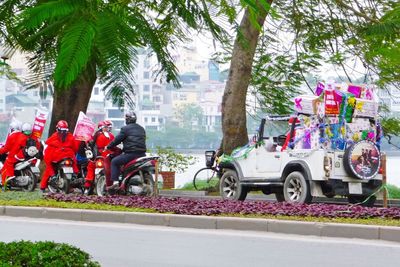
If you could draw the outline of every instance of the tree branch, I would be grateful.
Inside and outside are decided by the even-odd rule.
[[[365,19],[370,22],[379,23],[379,20],[372,18],[361,12],[357,10],[353,7],[345,3],[344,1],[340,0],[334,0],[338,5],[351,11],[356,15]]]

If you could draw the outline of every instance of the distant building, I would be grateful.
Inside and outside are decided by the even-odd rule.
[[[220,74],[219,67],[218,63],[212,60],[209,60],[208,66],[209,74],[209,80],[219,81],[220,79]]]

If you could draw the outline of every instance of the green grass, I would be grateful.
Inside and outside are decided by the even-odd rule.
[[[25,192],[8,191],[0,193],[0,205],[5,206],[15,206],[38,207],[63,208],[80,209],[101,210],[116,211],[139,212],[156,212],[152,209],[136,208],[121,206],[110,205],[106,204],[88,203],[61,202],[53,200],[47,200],[43,198],[42,193],[38,192]]]
[[[198,189],[197,190],[200,191],[205,191],[214,192],[218,191],[218,189],[219,179],[216,177],[212,179],[208,182],[208,184],[206,180],[196,180],[196,185]],[[196,191],[196,189],[194,187],[193,182],[188,182],[190,183],[186,183],[180,190],[194,191]]]

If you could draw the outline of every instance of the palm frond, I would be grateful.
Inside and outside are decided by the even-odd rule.
[[[46,22],[51,22],[57,19],[67,17],[73,13],[76,9],[82,7],[82,6],[78,4],[82,1],[62,0],[56,1],[50,1],[42,3],[31,8],[25,10],[22,14],[22,20],[21,24],[23,24],[25,28],[30,29],[36,29],[42,26]]]
[[[61,40],[61,45],[57,59],[54,77],[56,88],[64,89],[71,85],[77,78],[86,65],[91,55],[92,47],[94,41],[95,33],[94,24],[86,18],[76,18],[75,22],[70,25],[66,30],[65,34]]]

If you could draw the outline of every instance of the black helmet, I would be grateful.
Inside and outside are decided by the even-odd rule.
[[[125,114],[125,120],[126,124],[135,123],[136,123],[137,118],[135,112],[131,111],[127,111]]]

